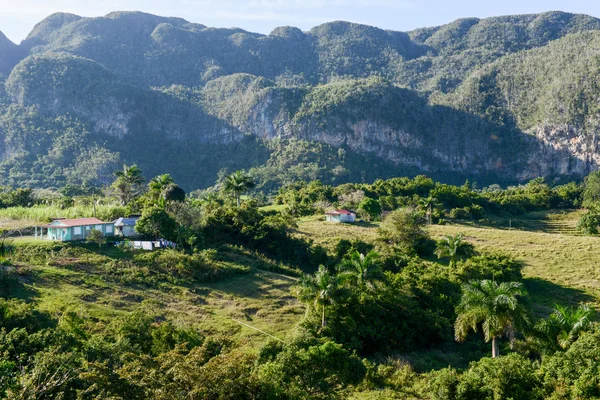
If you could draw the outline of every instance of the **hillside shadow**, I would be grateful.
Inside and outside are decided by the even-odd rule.
[[[0,297],[7,298],[13,298],[28,301],[35,299],[39,294],[38,290],[30,284],[33,278],[31,272],[25,273],[16,269],[9,269],[11,270],[0,271]]]
[[[535,277],[537,278],[525,278],[523,281],[531,299],[533,311],[539,317],[545,317],[551,313],[556,303],[557,304],[568,306],[576,306],[582,303],[597,302],[597,299],[580,289],[562,286],[547,280]]]

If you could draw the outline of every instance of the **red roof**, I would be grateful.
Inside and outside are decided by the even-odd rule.
[[[69,227],[100,224],[105,224],[107,223],[96,218],[79,218],[77,219],[68,219],[56,220],[49,224],[45,225],[45,227],[57,227],[64,226]]]
[[[336,210],[325,213],[328,214],[341,214],[348,215],[353,214],[353,213],[347,210],[341,209],[343,210]]]

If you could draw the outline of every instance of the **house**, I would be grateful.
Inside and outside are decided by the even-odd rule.
[[[139,217],[132,217],[126,218],[122,217],[114,221],[115,232],[115,236],[129,237],[138,235],[137,231],[135,231],[135,226]]]
[[[114,226],[112,222],[104,222],[96,218],[79,218],[77,219],[57,219],[46,225],[42,226],[38,235],[38,229],[36,226],[36,238],[39,237],[44,239],[43,231],[45,227],[47,231],[45,239],[67,241],[84,240],[92,229],[102,232],[104,236],[114,236]]]
[[[356,214],[352,212],[347,210],[342,209],[338,210],[330,211],[325,213],[325,217],[327,222],[333,222],[337,223],[342,222],[352,223],[356,221]]]

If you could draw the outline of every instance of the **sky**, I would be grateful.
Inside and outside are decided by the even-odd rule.
[[[306,30],[325,22],[343,20],[371,25],[386,29],[406,31],[421,27],[436,26],[464,17],[477,17],[482,18],[501,15],[533,13],[556,10],[592,15],[600,18],[600,0],[502,0],[498,1],[474,0],[320,0],[114,0],[0,0],[0,30],[13,41],[18,43],[27,36],[35,24],[54,12],[68,12],[87,17],[101,16],[113,11],[142,11],[164,16],[175,16],[184,18],[188,21],[216,27],[237,27],[250,31],[267,34],[278,26],[291,25]]]

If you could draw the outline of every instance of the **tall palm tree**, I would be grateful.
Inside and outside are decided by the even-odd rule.
[[[346,259],[339,264],[337,268],[339,272],[339,277],[342,282],[349,282],[355,285],[357,289],[361,292],[366,290],[375,288],[376,282],[384,280],[379,254],[373,250],[365,255],[356,251],[351,254],[350,258]]]
[[[312,303],[315,309],[321,308],[322,327],[326,327],[326,306],[331,304],[335,301],[335,296],[338,286],[338,281],[337,277],[329,272],[325,266],[320,265],[317,272],[313,275],[308,275],[303,278],[301,284],[299,296],[300,300],[308,303]]]
[[[581,333],[592,328],[592,318],[595,311],[586,305],[580,305],[578,308],[556,305],[554,310],[549,317],[540,321],[535,327],[541,347],[552,352],[562,350],[568,349],[573,342],[575,342]]]
[[[519,302],[519,298],[527,293],[520,282],[504,282],[499,284],[489,280],[473,281],[462,286],[462,297],[456,309],[458,317],[455,322],[455,339],[460,342],[464,340],[470,330],[477,331],[480,325],[486,342],[492,341],[492,357],[499,357],[499,349],[498,340],[505,334],[512,340],[517,329],[521,326],[529,322],[526,310]]]
[[[417,208],[424,210],[425,210],[427,223],[430,225],[432,224],[432,218],[433,206],[437,203],[437,199],[431,196],[429,196],[425,198],[419,198],[418,202],[417,203]]]
[[[464,240],[463,234],[459,234],[454,236],[450,235],[447,235],[438,242],[435,253],[439,258],[449,258],[450,262],[450,267],[455,267],[458,260],[469,257],[473,254],[474,250],[472,245]]]
[[[224,187],[225,191],[233,193],[237,201],[237,206],[240,207],[240,198],[241,194],[256,186],[251,176],[247,175],[242,171],[237,171],[230,175],[225,178]]]

